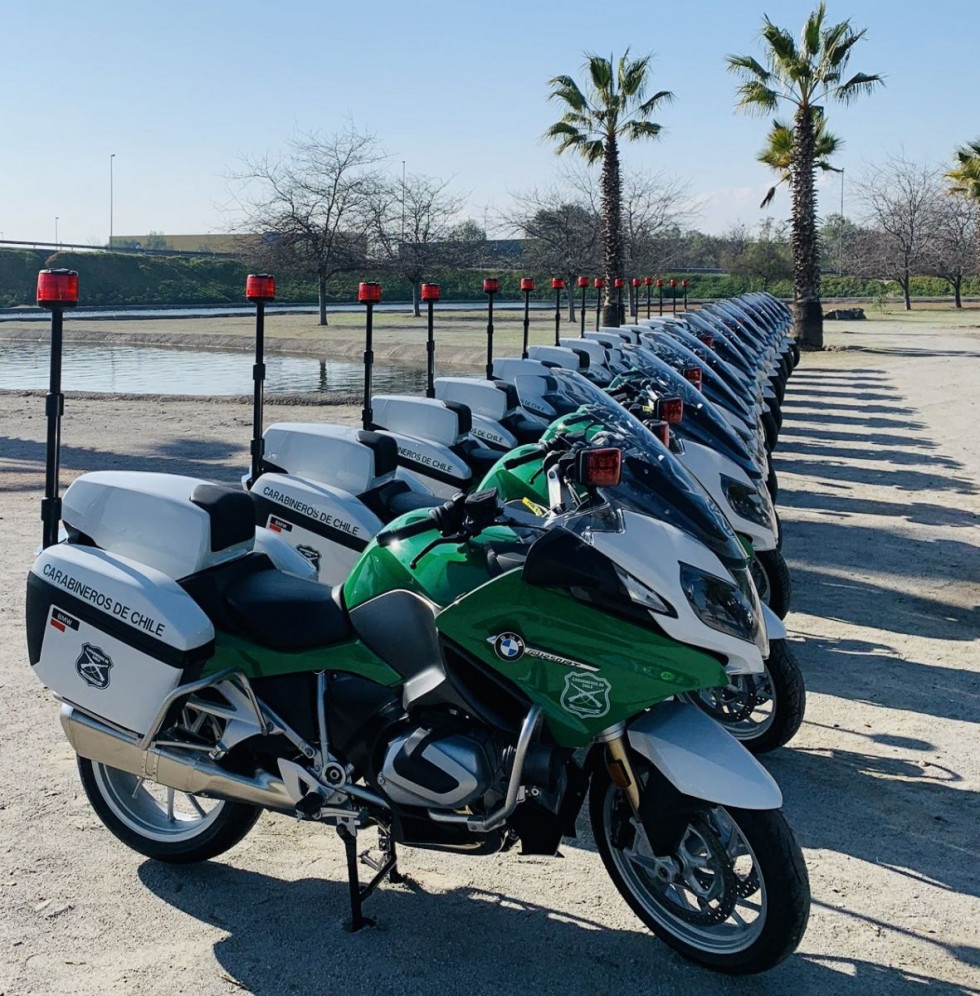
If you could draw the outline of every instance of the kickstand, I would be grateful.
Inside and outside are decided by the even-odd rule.
[[[351,932],[356,932],[367,926],[375,926],[377,921],[362,914],[362,902],[370,896],[386,877],[396,884],[405,880],[397,870],[395,847],[394,842],[383,828],[379,828],[379,841],[381,852],[381,861],[368,857],[367,851],[360,859],[377,873],[364,887],[360,885],[358,870],[358,857],[356,847],[356,830],[352,830],[342,824],[336,829],[344,844],[347,862],[351,915],[346,927]]]

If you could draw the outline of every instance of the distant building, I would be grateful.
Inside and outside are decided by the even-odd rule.
[[[188,234],[172,235],[154,232],[130,235],[114,235],[109,247],[121,249],[168,250],[183,252],[208,252],[222,254],[239,254],[247,252],[258,240],[256,235],[228,233]]]

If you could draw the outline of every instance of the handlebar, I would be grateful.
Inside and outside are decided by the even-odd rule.
[[[423,518],[395,529],[379,533],[377,540],[379,546],[386,547],[398,540],[421,534],[436,528],[436,524],[433,514],[434,508]]]
[[[506,469],[512,469],[534,461],[539,459],[548,451],[550,447],[546,445],[536,445],[527,452],[521,455],[504,461],[503,466]]]

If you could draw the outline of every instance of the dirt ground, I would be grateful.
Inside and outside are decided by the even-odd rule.
[[[340,927],[347,905],[341,846],[333,833],[267,814],[239,847],[202,867],[174,868],[155,864],[126,849],[105,831],[84,800],[54,702],[29,672],[23,633],[24,579],[40,536],[44,425],[42,397],[0,393],[0,682],[4,727],[0,745],[0,994],[269,994],[328,991],[339,993],[757,993],[980,993],[980,617],[977,606],[980,446],[976,425],[980,342],[975,315],[960,324],[880,321],[827,326],[832,352],[807,355],[790,383],[777,459],[785,546],[796,590],[788,627],[809,688],[807,720],[794,742],[764,760],[785,793],[785,811],[805,851],[814,896],[810,926],[797,955],[764,978],[725,979],[691,966],[647,934],[608,881],[587,830],[563,848],[563,859],[449,856],[405,849],[401,862],[415,884],[384,887],[369,903],[380,927],[351,936]],[[63,483],[82,471],[107,467],[170,471],[234,482],[246,464],[250,411],[236,402],[70,400],[64,425]],[[355,418],[355,409],[292,409],[288,418]]]

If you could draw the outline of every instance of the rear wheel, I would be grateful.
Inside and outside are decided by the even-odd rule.
[[[127,846],[153,859],[170,863],[189,863],[207,860],[224,852],[244,838],[261,814],[261,808],[227,801],[205,799],[147,781],[137,776],[79,756],[77,763],[83,788],[93,808],[106,827]]]
[[[780,619],[785,618],[790,608],[792,600],[792,582],[789,570],[779,548],[765,551],[755,551],[751,563],[751,574],[761,599]]]
[[[709,715],[754,754],[766,753],[787,744],[800,728],[805,714],[806,696],[804,679],[797,662],[784,639],[770,640],[770,655],[764,662],[763,674],[730,676],[729,684],[721,687],[700,689],[681,697]]]
[[[715,970],[735,974],[757,973],[772,968],[794,951],[805,931],[810,905],[809,881],[802,855],[790,829],[779,810],[753,811],[707,804],[693,814],[672,854],[654,854],[646,829],[633,812],[622,790],[613,785],[605,765],[597,765],[590,788],[590,814],[593,831],[604,865],[621,895],[650,930],[685,957]],[[651,785],[648,762],[634,755],[633,764],[642,787]]]

